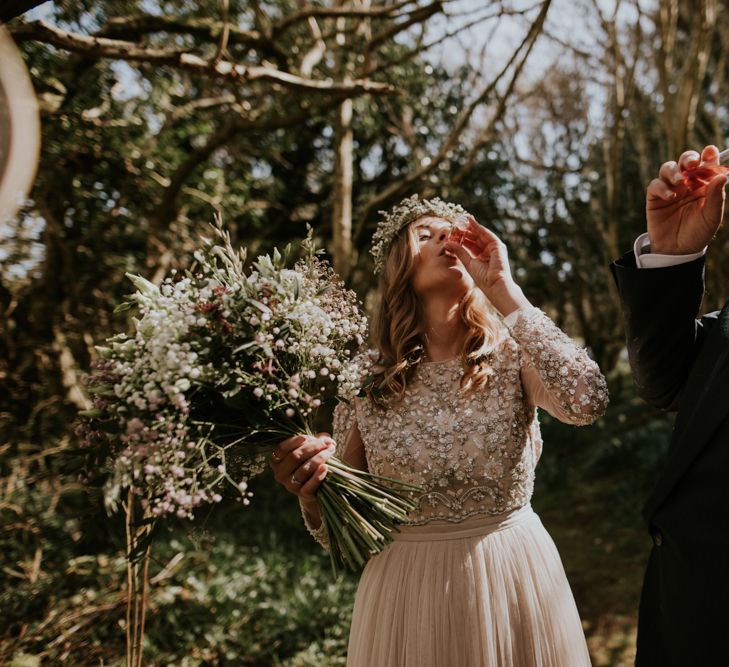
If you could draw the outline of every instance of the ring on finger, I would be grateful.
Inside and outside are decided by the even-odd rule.
[[[296,479],[294,475],[292,475],[291,478],[291,483],[297,486],[300,486],[304,483]]]
[[[281,456],[277,453],[279,452],[273,451],[275,452],[272,452],[271,458],[274,463],[279,463],[283,460]]]

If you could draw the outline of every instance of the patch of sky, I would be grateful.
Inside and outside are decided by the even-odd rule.
[[[123,102],[143,96],[145,89],[143,85],[143,79],[139,71],[132,67],[127,63],[121,60],[112,62],[111,68],[117,78],[117,83],[112,90],[112,97],[119,102]]]
[[[382,148],[380,144],[374,144],[361,161],[360,166],[363,174],[366,179],[374,179],[380,171],[382,162],[384,156]]]
[[[159,16],[163,15],[165,13],[164,9],[160,3],[152,0],[142,0],[141,5],[142,8],[146,13],[154,15]]]
[[[539,257],[542,264],[546,266],[553,266],[556,262],[555,256],[551,253],[545,250],[542,250]]]
[[[0,263],[2,272],[9,280],[19,280],[24,278],[43,261],[45,254],[45,247],[39,240],[46,226],[46,221],[41,217],[26,214],[22,214],[16,218],[0,225]]]
[[[44,3],[33,8],[26,12],[23,16],[23,20],[28,22],[41,20],[50,22],[53,18],[54,10],[53,2],[44,2]]]
[[[566,155],[566,164],[569,169],[576,170],[580,168],[581,164],[581,160],[577,155],[573,154]]]
[[[555,200],[555,211],[558,216],[566,220],[570,219],[569,211],[563,199],[560,197]]]
[[[400,137],[396,137],[393,143],[393,153],[399,157],[405,157],[409,156],[411,152],[409,147],[407,143]]]
[[[269,163],[258,160],[253,163],[251,171],[251,175],[253,179],[260,180],[265,179],[270,177],[272,173],[271,167]]]

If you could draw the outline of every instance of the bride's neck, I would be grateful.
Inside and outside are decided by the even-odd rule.
[[[461,350],[467,332],[467,328],[461,317],[461,307],[460,302],[455,302],[451,299],[433,297],[422,303],[423,323],[423,333],[426,350],[426,357],[428,361],[443,361],[457,356]]]

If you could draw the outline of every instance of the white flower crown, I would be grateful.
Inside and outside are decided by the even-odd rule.
[[[390,245],[401,229],[416,219],[426,216],[435,216],[454,223],[457,219],[469,213],[459,205],[444,201],[437,197],[430,199],[421,199],[415,194],[403,200],[389,211],[379,211],[383,218],[378,224],[372,239],[372,246],[370,252],[374,261],[374,274],[380,273],[384,267],[385,262]]]

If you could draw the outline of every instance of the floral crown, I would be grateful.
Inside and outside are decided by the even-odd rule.
[[[420,217],[429,216],[439,217],[451,222],[464,215],[468,215],[467,211],[459,205],[444,201],[439,198],[421,199],[415,194],[403,200],[389,211],[378,211],[384,217],[378,224],[372,239],[372,246],[370,252],[374,260],[374,274],[382,272],[389,247],[401,229]]]

